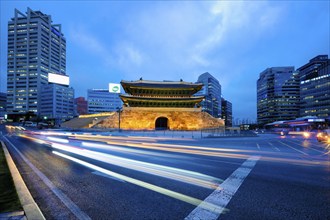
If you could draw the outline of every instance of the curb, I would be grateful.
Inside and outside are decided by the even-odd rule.
[[[13,179],[16,190],[27,219],[36,220],[45,220],[45,218],[42,213],[38,206],[35,202],[24,182],[7,148],[4,142],[2,140],[1,142],[2,146],[6,159],[9,169]]]

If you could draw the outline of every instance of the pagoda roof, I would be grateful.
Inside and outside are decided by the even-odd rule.
[[[156,91],[163,91],[167,90],[176,91],[190,91],[186,94],[192,95],[199,91],[203,86],[203,84],[201,83],[193,83],[181,81],[151,81],[147,80],[127,81],[123,80],[122,79],[121,84],[126,93],[131,94],[144,93],[143,90],[146,91],[151,91],[151,90],[157,93]]]
[[[193,107],[204,99],[204,96],[181,97],[158,97],[152,96],[148,97],[142,96],[122,95],[120,95],[121,100],[122,99],[123,103],[133,107],[134,106],[142,106],[140,107],[147,106],[163,106],[170,107],[168,106],[175,107],[180,107],[184,106],[189,107]]]

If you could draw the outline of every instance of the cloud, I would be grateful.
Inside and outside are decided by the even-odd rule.
[[[147,59],[146,55],[143,54],[136,46],[131,44],[132,43],[125,42],[121,42],[117,44],[116,45],[113,51],[114,59],[109,65],[114,66],[118,69],[127,73],[128,72],[135,72],[136,69],[143,68],[144,64]]]
[[[256,42],[260,33],[262,33],[273,25],[278,19],[280,10],[264,2],[257,2],[252,4],[249,2],[238,2],[218,1],[216,2],[206,2],[195,4],[177,3],[176,7],[166,4],[162,4],[153,11],[148,10],[140,12],[141,16],[131,25],[135,27],[128,30],[130,36],[137,36],[133,41],[138,44],[143,44],[143,48],[149,49],[146,53],[155,59],[160,58],[159,53],[161,53],[163,58],[171,65],[179,67],[182,66],[185,70],[195,69],[199,67],[207,67],[211,68],[219,63],[212,58],[216,54],[223,58],[227,56],[221,53],[228,43],[234,41],[239,45]],[[147,48],[150,44],[154,48]]]
[[[77,25],[77,27],[72,27],[70,30],[69,36],[71,37],[72,42],[91,52],[95,54],[99,54],[102,56],[107,54],[105,43],[103,43],[88,31],[81,25]]]
[[[236,39],[237,41],[246,43],[246,39],[251,38],[257,38],[257,34],[263,33],[266,29],[271,27],[278,19],[281,11],[280,8],[271,6],[266,2],[259,2],[229,1],[217,1],[210,5],[209,13],[211,18],[208,23],[202,24],[205,26],[211,26],[210,31],[195,47],[196,50],[203,54],[207,54],[226,45],[226,43],[232,39]]]
[[[258,38],[258,33],[262,32],[273,25],[277,20],[280,10],[274,9],[266,2],[241,2],[217,1],[215,2],[177,2],[155,3],[147,6],[126,14],[123,12],[118,22],[122,24],[120,33],[110,33],[114,36],[102,36],[102,31],[94,32],[82,25],[75,25],[70,34],[75,43],[101,59],[105,67],[115,69],[127,77],[136,78],[134,74],[138,71],[144,73],[146,77],[153,76],[155,72],[166,73],[169,78],[178,78],[177,73],[180,72],[180,77],[187,78],[191,77],[192,73],[199,69],[207,71],[221,72],[230,61],[231,55],[230,46],[240,46],[241,51]],[[220,73],[225,75],[227,71]]]
[[[107,68],[111,62],[112,63],[114,58],[110,52],[107,42],[99,38],[96,34],[92,34],[93,32],[89,30],[87,26],[83,24],[73,24],[69,29],[69,39],[71,47],[73,47],[74,54],[80,58],[79,61],[83,60],[84,63],[76,63],[76,65],[81,66],[88,66],[90,70],[95,70],[96,66],[100,64]],[[91,66],[84,62],[86,60],[90,61]]]
[[[130,42],[123,41],[115,42],[109,42],[105,40],[107,37],[103,38],[97,36],[102,34],[102,32],[91,34],[92,32],[82,25],[76,25],[77,27],[72,28],[70,32],[70,37],[73,42],[79,47],[90,53],[103,61],[103,65],[108,68],[110,67],[115,68],[124,69],[137,67],[142,65],[145,59],[142,52]]]

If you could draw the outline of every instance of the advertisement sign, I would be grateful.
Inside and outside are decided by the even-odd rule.
[[[50,73],[48,73],[48,82],[51,83],[59,84],[64,85],[69,85],[69,76],[65,75]]]
[[[120,93],[120,84],[110,83],[109,84],[109,92],[112,93]]]
[[[308,119],[308,122],[325,122],[325,119]]]

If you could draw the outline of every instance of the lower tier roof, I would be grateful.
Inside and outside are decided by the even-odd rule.
[[[126,95],[121,95],[120,97],[124,103],[126,105],[132,107],[191,107],[191,108],[195,107],[202,101],[204,97],[202,96],[182,97],[142,97]]]

